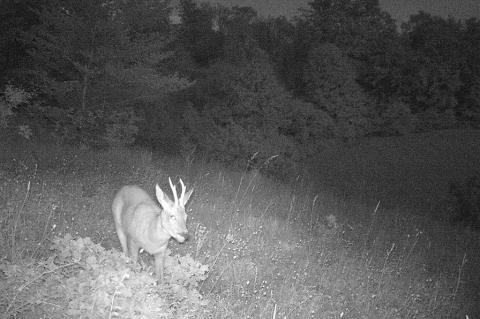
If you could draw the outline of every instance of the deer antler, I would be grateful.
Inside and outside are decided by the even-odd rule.
[[[180,177],[180,182],[182,189],[180,199],[180,203],[183,203],[183,201],[186,189],[185,185],[181,178]]]
[[[176,188],[173,184],[170,177],[169,178],[169,183],[172,190],[172,192],[174,196],[175,206],[178,206],[179,203]],[[182,194],[183,196],[183,191]]]

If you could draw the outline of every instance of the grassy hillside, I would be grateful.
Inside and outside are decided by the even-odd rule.
[[[431,218],[431,214],[447,200],[446,186],[451,179],[470,176],[480,163],[478,144],[479,132],[450,131],[399,138],[366,140],[351,146],[331,146],[317,160],[313,187],[303,175],[290,185],[281,184],[263,177],[257,172],[232,171],[217,165],[183,158],[168,158],[143,150],[114,149],[100,152],[2,138],[0,142],[0,256],[0,289],[5,292],[0,298],[1,318],[41,316],[59,318],[69,314],[88,318],[109,317],[126,310],[117,291],[136,296],[155,293],[158,299],[143,298],[142,302],[165,306],[164,313],[134,310],[137,317],[164,317],[221,318],[464,318],[476,318],[480,315],[479,276],[478,269],[479,235]],[[190,204],[188,226],[194,238],[182,246],[173,241],[168,246],[174,251],[166,268],[167,284],[156,287],[145,270],[152,271],[152,257],[142,254],[142,268],[135,267],[109,249],[120,250],[109,208],[114,192],[123,185],[133,183],[140,185],[151,193],[156,182],[166,189],[168,177],[181,178],[196,189]],[[178,280],[178,273],[192,274],[192,267],[179,270],[174,255],[187,255],[211,269],[198,285]],[[59,253],[48,250],[53,238],[67,233],[77,238],[90,237],[94,243],[65,241]],[[205,303],[197,300],[196,290],[200,292]]]
[[[449,195],[449,182],[460,181],[475,174],[480,176],[480,130],[467,131],[457,130],[449,130],[398,137],[365,139],[352,145],[334,146],[327,149],[319,156],[314,164],[317,174],[315,180],[328,189],[335,189],[339,193],[357,196],[373,203],[381,201],[382,206],[390,208],[405,208],[410,211],[414,210],[421,214],[430,213],[438,217],[440,212],[444,213],[448,209]]]

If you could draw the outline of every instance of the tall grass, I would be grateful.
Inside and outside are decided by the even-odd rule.
[[[348,145],[336,145],[324,149],[312,165],[316,174],[314,179],[317,184],[334,190],[339,194],[347,194],[361,199],[373,205],[380,200],[385,208],[405,208],[411,211],[417,211],[421,215],[429,214],[436,219],[447,210],[450,181],[461,181],[475,174],[480,176],[480,145],[480,130],[447,130],[397,137],[364,139]]]
[[[257,171],[231,171],[216,164],[180,158],[168,158],[143,150],[114,149],[100,152],[43,145],[27,153],[43,154],[32,158],[13,151],[0,162],[0,224],[2,237],[0,254],[10,261],[46,258],[49,254],[48,243],[54,235],[69,233],[79,237],[87,237],[107,248],[119,249],[109,207],[114,193],[122,185],[135,183],[153,192],[153,185],[157,182],[165,187],[168,176],[181,177],[196,188],[189,209],[188,228],[196,237],[185,245],[171,245],[175,253],[192,255],[202,263],[210,265],[211,272],[201,286],[201,291],[210,302],[205,317],[226,318],[460,318],[480,316],[480,298],[475,288],[480,282],[475,265],[478,261],[479,235],[460,231],[431,218],[414,213],[403,205],[392,205],[401,195],[390,198],[387,191],[376,193],[371,183],[377,181],[389,186],[391,176],[407,178],[399,171],[410,166],[408,159],[385,159],[383,148],[374,153],[375,145],[370,145],[365,154],[357,147],[355,159],[347,155],[328,166],[333,156],[324,158],[320,182],[313,188],[302,176],[289,186],[266,178]],[[390,172],[385,165],[393,162],[398,171]],[[0,310],[12,302],[0,299]],[[403,147],[408,150],[413,142],[405,139]],[[379,160],[368,170],[368,164],[376,156]],[[429,144],[415,140],[423,149]],[[343,182],[333,180],[335,174],[338,179],[348,176]],[[144,263],[151,265],[149,257],[144,255]],[[416,166],[412,171],[419,174],[423,171]],[[423,170],[432,176],[431,168]],[[418,190],[409,188],[415,196]],[[468,156],[478,156],[474,151]]]

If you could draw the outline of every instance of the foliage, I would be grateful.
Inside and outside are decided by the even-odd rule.
[[[460,110],[460,117],[465,119],[469,122],[473,124],[480,128],[480,76],[475,76],[477,77],[473,78],[471,84],[466,93],[463,97],[464,104],[459,106]]]
[[[255,152],[260,152],[260,158],[265,159],[284,151],[287,142],[279,136],[278,130],[283,120],[281,115],[286,109],[286,92],[276,83],[268,62],[260,58],[243,66],[224,63],[218,63],[212,66],[206,75],[206,79],[195,88],[205,104],[200,104],[202,100],[192,101],[198,115],[206,119],[211,124],[205,127],[193,126],[193,128],[201,130],[191,134],[195,142],[200,146],[200,150],[210,153],[214,158],[229,162],[233,160],[239,160],[245,163]],[[211,139],[205,139],[206,135],[214,135],[217,142],[213,143]]]
[[[61,238],[55,238],[51,247],[52,255],[45,260],[17,265],[7,262],[1,263],[0,268],[5,277],[0,283],[3,292],[0,304],[9,305],[2,310],[4,314],[14,315],[41,314],[50,318],[61,318],[66,314],[73,317],[81,317],[94,318],[110,316],[116,316],[132,318],[157,318],[159,314],[166,317],[186,317],[197,313],[207,304],[197,290],[199,282],[205,280],[208,267],[200,264],[188,256],[182,257],[167,256],[167,270],[172,274],[170,282],[161,286],[157,285],[155,279],[143,271],[139,272],[138,267],[133,268],[127,264],[128,260],[124,255],[114,251],[108,251],[88,238],[74,239],[68,234]],[[52,308],[52,304],[59,305]]]
[[[302,153],[314,153],[316,147],[321,147],[320,141],[330,139],[335,137],[335,124],[333,118],[325,111],[318,108],[314,105],[303,101],[299,99],[290,99],[285,111],[283,124],[279,130],[285,135],[291,137],[295,140],[295,144],[302,150]]]
[[[243,63],[255,60],[259,54],[263,56],[263,52],[259,53],[259,45],[255,40],[253,35],[254,31],[254,24],[258,19],[257,14],[251,7],[238,7],[234,6],[232,9],[222,8],[219,10],[218,17],[219,32],[223,33],[225,39],[223,49],[224,52],[223,59],[231,63]]]
[[[399,33],[393,19],[381,9],[378,0],[315,0],[294,19],[261,17],[250,7],[228,7],[186,0],[180,2],[179,13],[181,21],[172,22],[169,0],[114,0],[107,3],[96,0],[75,1],[71,0],[5,0],[0,5],[0,66],[3,82],[38,92],[36,102],[19,108],[2,107],[2,121],[13,112],[25,118],[21,134],[29,137],[31,132],[52,131],[63,140],[94,146],[144,144],[171,154],[194,149],[213,160],[243,165],[256,153],[260,164],[274,156],[280,174],[291,170],[333,138],[349,139],[374,134],[381,136],[403,134],[418,129],[425,131],[480,123],[480,56],[480,21],[474,18],[464,21],[437,17],[421,12],[412,16]]]
[[[24,138],[28,140],[33,136],[33,134],[32,130],[29,125],[19,125],[18,128],[18,134]]]
[[[428,131],[436,130],[447,129],[455,127],[457,123],[457,119],[454,110],[450,110],[440,111],[433,109],[427,109],[426,111],[415,114],[418,122],[418,130],[423,132]]]
[[[145,53],[148,52],[152,53],[151,51],[155,46],[155,40],[165,36],[170,27],[169,24],[169,16],[171,12],[171,8],[168,0],[127,0],[115,3],[119,6],[120,12],[124,17],[123,18],[128,27],[128,35],[131,40],[136,40],[137,44],[144,44],[135,49],[140,53],[139,58],[145,57]]]
[[[83,2],[67,1],[60,2],[51,0],[32,12],[39,21],[29,31],[24,33],[23,43],[29,47],[29,53],[35,63],[36,73],[42,80],[43,106],[29,109],[29,113],[35,113],[45,126],[50,126],[62,140],[94,146],[118,144],[131,145],[139,132],[138,125],[141,120],[137,114],[143,114],[142,110],[133,110],[132,106],[146,100],[146,104],[158,102],[158,97],[183,89],[191,85],[190,81],[177,73],[161,74],[155,68],[155,64],[169,56],[165,46],[169,41],[169,28],[168,19],[170,11],[167,1],[113,1],[105,5],[95,0],[88,0]],[[152,114],[146,113],[146,117],[151,118]]]
[[[268,171],[274,167],[277,173],[290,174],[306,155],[316,148],[316,142],[332,135],[332,123],[328,114],[314,108],[309,104],[293,98],[280,84],[276,77],[272,66],[265,57],[259,54],[256,58],[242,65],[223,62],[216,63],[209,68],[202,80],[192,87],[188,96],[190,105],[185,109],[185,127],[190,130],[182,144],[188,148],[193,145],[197,146],[197,151],[208,154],[209,158],[244,167],[255,153],[256,162],[261,164],[274,155],[275,160],[270,162]]]
[[[33,12],[43,6],[49,0],[40,0],[36,1],[28,0],[4,0],[0,2],[0,88],[9,83],[21,86],[30,90],[31,76],[28,76],[28,72],[25,72],[27,68],[33,67],[32,60],[28,58],[27,50],[28,46],[22,41],[23,35],[39,22]]]
[[[42,113],[46,115],[49,120],[53,125],[53,131],[58,138],[67,144],[84,145],[95,147],[102,147],[106,145],[103,139],[105,133],[104,110],[88,110],[84,112],[75,108],[64,109],[48,106],[43,106],[40,111]]]
[[[362,0],[358,1],[346,0],[315,0],[310,3],[310,8],[306,11],[302,17],[304,23],[306,23],[312,32],[311,37],[318,42],[325,42],[334,43],[345,51],[352,58],[361,60],[367,57],[368,53],[373,53],[375,46],[395,34],[396,27],[393,20],[388,14],[380,9],[379,1],[375,0]]]
[[[8,120],[14,113],[14,111],[19,105],[29,102],[33,95],[20,88],[15,87],[11,85],[7,85],[3,93],[3,96],[0,96],[0,128],[4,128],[8,126]]]
[[[297,32],[293,50],[298,52],[293,57],[301,58],[299,62],[303,71],[309,53],[318,43],[332,43],[341,49],[347,57],[351,59],[356,66],[363,86],[371,90],[381,91],[377,86],[386,83],[379,81],[391,67],[389,59],[390,48],[395,44],[398,37],[395,23],[388,13],[381,11],[379,1],[363,0],[359,1],[345,0],[317,0],[310,3],[310,8],[301,15],[297,24]]]
[[[95,0],[81,1],[64,1],[43,7],[37,14],[40,22],[28,36],[26,40],[31,47],[30,54],[38,66],[46,70],[51,77],[63,80],[78,81],[81,85],[82,92],[81,97],[81,106],[84,111],[86,107],[86,97],[88,86],[103,70],[108,61],[119,54],[119,50],[126,41],[126,36],[122,28],[122,20],[115,15],[115,8],[112,4],[104,5],[100,2]]]
[[[27,33],[24,41],[32,48],[28,51],[35,62],[38,72],[46,72],[49,82],[71,82],[70,88],[77,92],[77,104],[85,111],[90,101],[95,101],[95,86],[120,94],[122,88],[127,84],[131,87],[142,86],[148,78],[150,84],[156,80],[156,73],[147,77],[144,70],[148,66],[151,70],[153,65],[165,57],[165,45],[168,41],[168,20],[169,10],[166,1],[110,1],[108,5],[96,0],[79,1],[63,1],[61,5],[52,0],[48,6],[44,6],[36,12],[40,23]],[[132,76],[121,83],[115,76],[124,70],[129,70]],[[105,101],[105,92],[100,100]],[[115,69],[119,72],[107,72]],[[134,81],[141,78],[139,83]],[[131,89],[132,93],[137,93]]]
[[[110,146],[127,146],[132,145],[139,130],[138,125],[141,120],[135,113],[134,109],[130,108],[122,108],[120,109],[111,109],[109,114],[106,115],[106,132],[105,139]]]
[[[375,42],[370,43],[370,50],[368,54],[362,56],[362,60],[358,64],[358,81],[367,93],[378,100],[379,104],[387,103],[391,100],[397,100],[401,98],[402,81],[405,76],[408,76],[404,69],[409,67],[408,57],[409,59],[408,49],[400,42],[400,36],[396,31],[379,35]]]
[[[407,100],[412,106],[413,113],[420,113],[429,110],[437,113],[444,112],[448,110],[455,110],[458,104],[455,94],[459,89],[461,85],[459,78],[459,72],[453,68],[444,65],[440,65],[432,61],[427,57],[418,55],[409,61],[408,71],[408,75],[402,79],[401,90],[400,95],[405,96]]]
[[[454,198],[454,209],[452,219],[453,223],[461,223],[474,228],[475,229],[480,230],[480,178],[477,176],[473,176],[461,183],[455,182],[450,184],[450,188],[449,192]]]
[[[478,126],[480,122],[480,57],[478,53],[480,50],[480,19],[476,18],[472,18],[465,21],[464,23],[462,35],[462,47],[461,54],[463,57],[464,62],[460,76],[462,83],[462,87],[457,96],[459,103],[457,110],[461,118],[463,118],[473,123]]]
[[[399,92],[411,106],[413,113],[423,113],[435,116],[439,114],[451,114],[455,118],[475,106],[475,99],[469,99],[469,93],[475,85],[474,78],[479,75],[480,69],[474,65],[477,59],[472,52],[478,50],[478,41],[472,41],[471,27],[475,24],[472,20],[468,25],[452,18],[446,19],[432,16],[424,11],[410,17],[409,21],[403,25],[402,42],[407,50],[405,64],[401,71],[405,74],[402,78]]]
[[[413,115],[408,105],[400,101],[388,101],[380,107],[382,108],[379,112],[379,123],[377,123],[378,127],[376,129],[379,134],[392,135],[404,135],[415,131],[418,124],[417,117]]]
[[[364,135],[370,130],[369,111],[369,102],[362,89],[356,81],[356,75],[355,68],[338,47],[333,44],[326,43],[317,46],[310,51],[307,64],[304,70],[304,75],[307,91],[306,93],[310,101],[318,108],[323,110],[333,118],[336,124],[335,135],[346,138],[350,138]]]
[[[114,99],[119,102],[112,102],[112,106],[106,106],[110,113],[105,113],[116,118],[118,113],[122,113],[123,121],[129,121],[129,129],[120,127],[124,124],[117,121],[118,129],[123,129],[125,132],[130,131],[128,134],[131,138],[136,137],[132,142],[140,144],[149,145],[153,148],[161,149],[165,152],[174,152],[178,151],[177,143],[178,145],[179,133],[183,132],[182,121],[183,115],[181,115],[184,108],[183,104],[177,105],[171,97],[178,92],[182,92],[196,83],[176,73],[165,75],[158,74],[154,70],[146,68],[130,68],[121,70],[117,69],[109,69],[108,73],[116,73],[112,77],[116,77],[119,83],[135,83],[129,87],[130,93],[133,93],[134,97],[121,100],[117,97]],[[111,118],[105,118],[106,126],[116,125]],[[134,129],[135,125],[139,129]]]
[[[96,110],[88,110],[84,112],[74,108],[65,109],[51,106],[41,106],[32,111],[38,114],[42,114],[46,122],[42,125],[50,125],[52,133],[63,142],[70,144],[90,146],[95,147],[118,146],[125,146],[132,145],[136,136],[139,132],[139,127],[142,120],[136,113],[133,108],[104,107]]]
[[[251,7],[237,7],[229,8],[219,5],[213,7],[207,4],[203,4],[199,6],[193,1],[189,0],[185,0],[181,2],[180,13],[182,20],[177,41],[177,50],[187,52],[196,64],[201,67],[209,66],[216,62],[223,61],[230,63],[238,63],[251,61],[257,56],[259,45],[254,37],[255,29],[254,25],[258,20],[257,14]]]
[[[288,60],[288,56],[290,52],[290,46],[296,38],[295,33],[296,29],[294,24],[282,16],[280,17],[266,19],[258,18],[252,25],[252,33],[260,48],[268,54],[274,65],[278,67],[280,74],[283,74],[283,62]]]
[[[385,109],[382,105],[396,100],[405,101],[414,115],[421,113],[420,120],[425,121],[428,129],[455,126],[457,119],[466,120],[472,123],[476,123],[477,98],[476,79],[480,73],[478,56],[480,27],[479,20],[473,18],[466,21],[459,21],[437,17],[422,13],[412,16],[409,22],[402,27],[402,33],[398,32],[394,21],[388,14],[380,9],[378,1],[318,0],[310,3],[310,8],[294,21],[291,27],[277,19],[271,19],[263,23],[259,23],[257,41],[271,56],[287,87],[303,98],[308,97],[311,92],[304,71],[310,67],[309,60],[313,49],[320,44],[331,43],[339,48],[355,67],[356,78],[362,90],[375,99],[379,110]],[[280,33],[285,40],[274,42],[280,49],[272,50],[270,44]],[[440,124],[436,124],[439,117],[443,118]],[[455,117],[449,119],[451,113]]]
[[[180,3],[180,16],[182,20],[182,24],[179,31],[178,42],[179,47],[189,53],[196,63],[203,66],[207,65],[222,55],[222,50],[224,39],[224,35],[215,31],[213,23],[214,13],[212,8],[205,4],[199,7],[193,0],[182,0]]]

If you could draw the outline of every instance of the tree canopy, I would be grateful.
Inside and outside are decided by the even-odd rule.
[[[248,161],[254,153],[259,160],[281,154],[279,165],[286,170],[300,159],[305,159],[327,139],[353,139],[374,134],[385,135],[464,125],[480,125],[480,21],[473,18],[465,21],[439,17],[423,12],[412,15],[399,31],[389,14],[381,10],[378,0],[314,0],[293,19],[259,16],[252,8],[199,4],[192,0],[181,0],[177,9],[180,18],[172,22],[172,4],[166,0],[41,0],[7,0],[0,3],[0,53],[1,87],[12,85],[36,92],[36,106],[4,106],[3,114],[41,117],[62,138],[90,135],[87,141],[117,142],[122,139],[152,145],[166,151],[184,152],[195,149],[210,157],[231,163]]]

